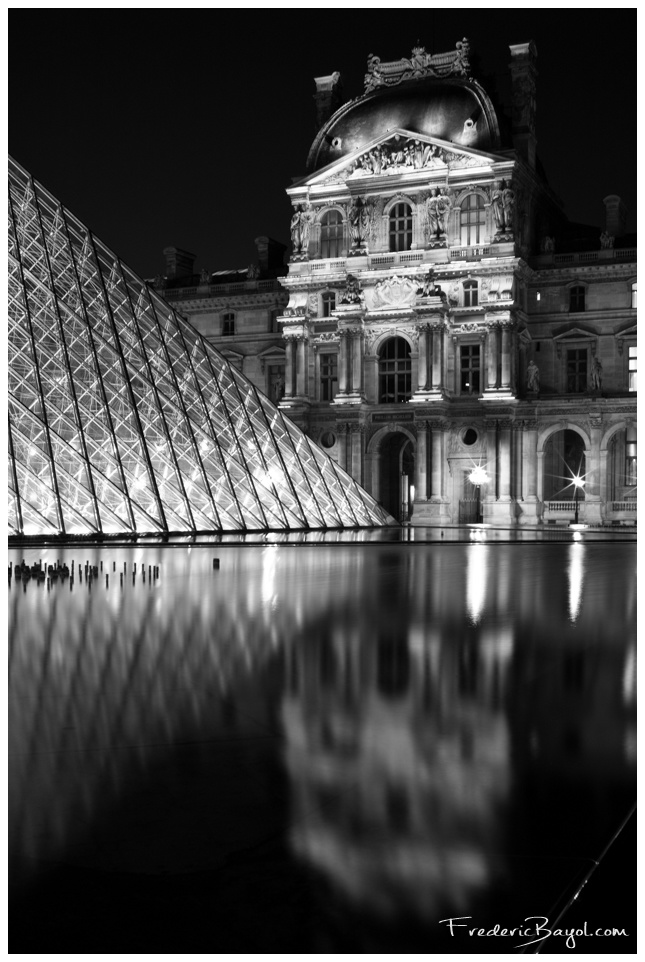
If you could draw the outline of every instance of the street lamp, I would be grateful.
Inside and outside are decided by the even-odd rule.
[[[572,482],[574,485],[574,505],[575,509],[574,514],[574,524],[578,525],[578,514],[579,510],[578,503],[580,489],[584,486],[585,482],[578,474],[572,478]]]

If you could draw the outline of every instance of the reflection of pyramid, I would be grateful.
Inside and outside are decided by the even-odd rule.
[[[319,449],[161,299],[14,162],[10,161],[9,247],[9,408],[10,480],[9,521],[11,534],[99,534],[331,528],[380,525],[392,519],[344,472]]]

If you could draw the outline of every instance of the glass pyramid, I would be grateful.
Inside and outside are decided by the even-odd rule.
[[[10,159],[9,224],[9,526],[11,535],[117,535],[341,528],[393,523],[388,514],[203,338],[17,164]]]

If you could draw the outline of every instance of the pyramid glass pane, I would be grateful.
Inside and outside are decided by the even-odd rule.
[[[390,516],[203,338],[17,164],[10,159],[8,326],[9,370],[9,526],[11,535],[123,535],[369,527],[392,523]]]

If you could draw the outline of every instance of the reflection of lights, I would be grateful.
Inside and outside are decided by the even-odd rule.
[[[579,531],[574,531],[572,537],[574,542],[575,541],[580,541],[582,540],[582,536]]]
[[[569,588],[569,616],[571,621],[575,622],[579,614],[582,596],[584,572],[583,559],[583,545],[578,543],[570,544],[569,553],[569,564],[568,568]]]
[[[472,622],[476,624],[480,619],[484,604],[486,592],[488,545],[475,544],[469,547],[466,580],[467,605]]]
[[[634,646],[630,645],[626,652],[625,663],[622,682],[622,690],[623,700],[625,704],[635,704],[636,700],[636,651]]]

